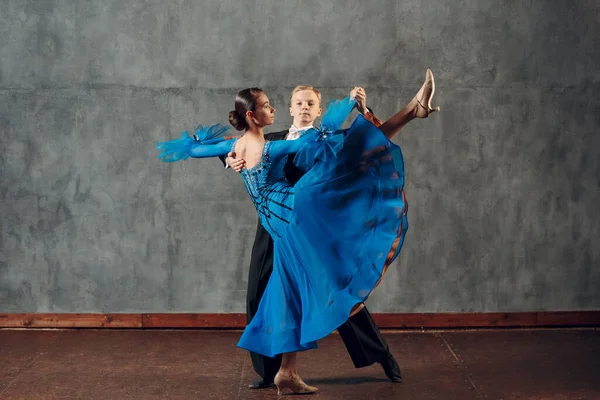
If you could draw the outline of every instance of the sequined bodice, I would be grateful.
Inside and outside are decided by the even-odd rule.
[[[294,205],[294,189],[287,180],[284,173],[285,157],[275,160],[271,158],[269,150],[272,142],[268,141],[264,144],[261,158],[255,166],[249,169],[243,169],[241,173],[245,185],[258,213],[261,222],[263,226],[273,238],[278,238],[282,236],[289,223],[292,213]],[[236,141],[232,143],[232,152],[235,147]]]

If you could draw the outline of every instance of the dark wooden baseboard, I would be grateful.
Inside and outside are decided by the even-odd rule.
[[[79,313],[32,313],[28,314],[16,313],[0,313],[0,328],[219,328],[240,329],[246,326],[246,314],[238,313],[121,313],[103,314]],[[600,310],[588,311],[509,312],[505,313],[374,313],[373,318],[379,327],[385,329],[439,329],[466,328],[523,328],[548,327],[600,326]]]

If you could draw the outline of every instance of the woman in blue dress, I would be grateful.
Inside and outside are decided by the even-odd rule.
[[[402,119],[397,113],[378,128],[361,116],[357,117],[349,129],[339,129],[356,103],[349,98],[330,102],[319,129],[311,129],[299,139],[292,141],[265,141],[263,129],[274,122],[275,111],[262,89],[250,88],[239,92],[235,101],[235,110],[230,112],[229,121],[236,129],[246,131],[242,137],[224,136],[227,128],[219,124],[204,128],[200,126],[192,137],[185,131],[180,139],[158,144],[162,161],[177,161],[192,157],[200,158],[224,156],[232,151],[247,163],[241,174],[248,192],[257,210],[262,224],[274,239],[274,264],[273,271],[256,314],[241,336],[237,346],[270,357],[282,354],[281,367],[274,381],[280,394],[287,390],[297,393],[314,393],[318,389],[304,383],[296,371],[296,352],[316,348],[317,341],[335,330],[360,308],[399,253],[408,227],[406,198],[404,192],[404,164],[400,148],[389,140],[400,130]],[[430,106],[435,87],[432,73],[428,69],[425,82],[415,97],[420,112],[427,115],[436,110]],[[294,157],[295,164],[308,172],[293,187],[288,183],[283,170],[288,157]]]

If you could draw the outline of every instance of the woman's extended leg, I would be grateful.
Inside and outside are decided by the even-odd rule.
[[[420,89],[412,100],[401,110],[382,124],[379,128],[385,134],[388,139],[392,139],[408,122],[415,118],[425,118],[429,116],[429,114],[435,111],[439,111],[439,107],[431,108],[431,100],[435,91],[435,84],[433,74],[430,69],[427,69],[425,81]]]

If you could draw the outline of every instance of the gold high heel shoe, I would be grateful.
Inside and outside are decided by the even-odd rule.
[[[418,118],[427,118],[432,112],[436,111],[440,111],[440,107],[432,108],[431,101],[435,92],[435,83],[433,74],[431,70],[427,68],[426,74],[426,78],[422,86],[414,98],[418,105],[415,115]]]
[[[318,392],[318,388],[311,386],[307,385],[298,375],[288,376],[277,373],[274,379],[274,382],[278,390],[277,394],[280,395],[286,394],[285,391],[290,391],[295,394],[310,394]]]

